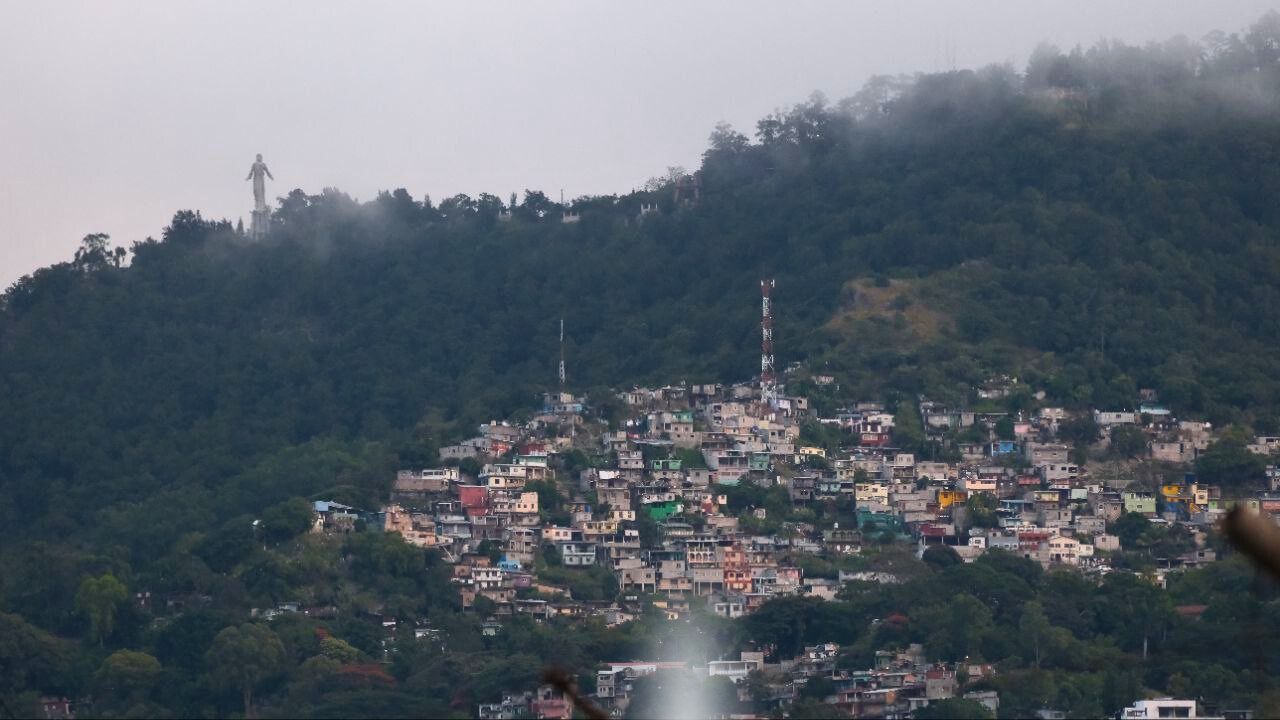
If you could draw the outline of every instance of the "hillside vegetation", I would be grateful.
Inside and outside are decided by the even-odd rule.
[[[875,78],[855,97],[830,106],[820,97],[759,121],[755,142],[725,126],[715,129],[701,171],[701,202],[675,209],[670,186],[624,197],[585,197],[572,204],[581,222],[561,224],[562,207],[531,191],[502,223],[503,200],[489,195],[425,204],[398,190],[361,205],[337,191],[282,197],[269,240],[250,244],[227,224],[180,211],[159,241],[135,243],[127,266],[93,235],[74,261],[38,271],[8,289],[0,313],[0,470],[6,523],[62,536],[105,528],[116,542],[146,531],[173,506],[216,506],[215,516],[334,484],[327,471],[264,486],[256,478],[300,445],[320,443],[364,466],[364,454],[430,457],[432,445],[469,424],[528,405],[555,380],[557,319],[565,318],[571,386],[585,391],[635,383],[743,379],[757,367],[757,279],[776,276],[779,360],[828,367],[856,392],[923,392],[954,401],[992,372],[1014,371],[1068,405],[1124,406],[1138,386],[1155,387],[1177,412],[1277,430],[1280,318],[1280,128],[1273,14],[1244,38],[1212,36],[1205,47],[1178,40],[1142,49],[1110,44],[1064,54],[1041,47],[1022,76],[1004,67],[907,78]],[[889,288],[900,288],[893,306],[858,310]],[[351,477],[346,485],[376,489],[378,480]],[[662,212],[637,218],[645,202],[657,202]],[[174,502],[203,494],[210,502]]]
[[[222,572],[220,543],[240,542],[245,514],[275,507],[286,527],[289,498],[325,496],[372,505],[382,496],[396,468],[435,462],[435,448],[484,420],[529,407],[556,381],[558,319],[565,319],[570,387],[599,400],[629,384],[741,380],[758,370],[758,279],[775,277],[779,365],[800,361],[835,375],[848,396],[961,399],[992,373],[1012,373],[1069,407],[1131,405],[1138,387],[1152,387],[1178,414],[1280,432],[1280,16],[1271,14],[1246,34],[1134,47],[1110,44],[1065,53],[1043,46],[1022,74],[1008,67],[873,80],[855,97],[832,104],[820,96],[760,120],[753,137],[717,126],[699,172],[700,201],[676,205],[672,178],[625,197],[583,197],[570,204],[580,221],[561,223],[566,208],[531,190],[515,205],[491,194],[423,203],[401,189],[360,204],[335,189],[282,197],[268,239],[251,243],[229,223],[179,211],[161,237],[115,253],[104,236],[89,236],[73,261],[38,270],[0,298],[0,521],[6,529],[0,608],[56,635],[85,631],[73,600],[82,577],[107,571],[158,591],[194,588],[201,572]]]

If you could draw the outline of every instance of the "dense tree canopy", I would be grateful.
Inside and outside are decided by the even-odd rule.
[[[669,184],[622,197],[582,198],[570,204],[582,221],[560,224],[561,207],[534,190],[500,223],[501,199],[458,196],[432,206],[398,190],[361,205],[336,190],[282,197],[267,241],[250,244],[226,223],[178,212],[161,240],[136,243],[126,266],[102,235],[89,236],[73,262],[44,269],[14,284],[0,300],[0,397],[10,420],[0,427],[0,474],[7,525],[34,526],[45,536],[94,530],[144,557],[161,554],[178,527],[207,527],[212,520],[318,493],[366,499],[386,486],[383,471],[397,456],[421,461],[472,423],[529,403],[555,380],[557,317],[565,317],[571,385],[582,389],[677,378],[733,381],[753,373],[757,278],[776,276],[778,359],[822,361],[854,390],[922,392],[946,399],[995,371],[1018,370],[1070,405],[1127,406],[1137,386],[1156,387],[1176,410],[1273,429],[1280,414],[1276,261],[1280,70],[1267,59],[1272,22],[1200,47],[1179,40],[1142,49],[1109,43],[1065,54],[1041,47],[1023,77],[1006,67],[875,81],[851,100],[830,106],[821,96],[759,122],[755,142],[719,126],[704,157],[699,205],[675,208]],[[918,420],[907,411],[895,431],[907,447],[918,442]],[[663,212],[638,218],[644,202],[656,202]]]
[[[1010,373],[1068,408],[1132,406],[1138,386],[1155,388],[1176,414],[1280,432],[1280,71],[1280,20],[1272,13],[1245,32],[1135,47],[1110,42],[1066,53],[1042,46],[1021,75],[1010,67],[871,80],[857,96],[832,104],[820,96],[760,120],[752,137],[717,126],[700,167],[700,201],[675,204],[676,173],[632,194],[556,203],[535,189],[506,203],[494,194],[422,202],[400,189],[361,204],[335,189],[280,197],[268,238],[253,243],[226,223],[179,211],[161,236],[121,248],[92,233],[71,261],[36,271],[0,295],[0,525],[0,696],[101,692],[121,713],[205,715],[254,712],[257,699],[334,718],[355,713],[440,715],[536,682],[536,668],[552,660],[577,667],[644,654],[654,622],[572,633],[519,620],[491,639],[460,606],[440,557],[372,532],[335,542],[306,535],[309,501],[322,498],[370,508],[382,501],[396,469],[435,463],[439,446],[472,432],[475,423],[531,405],[556,383],[558,317],[565,319],[569,386],[603,402],[611,385],[748,379],[758,368],[758,279],[774,276],[778,367],[800,360],[833,375],[846,395],[888,399],[901,445],[924,443],[915,396],[962,402],[992,373]],[[1227,700],[1251,698],[1265,682],[1254,671],[1279,618],[1235,563],[1189,573],[1165,594],[1122,572],[1094,586],[997,553],[966,565],[945,554],[895,587],[847,586],[839,603],[794,597],[772,603],[720,634],[725,645],[765,647],[774,658],[816,642],[847,642],[859,662],[882,646],[921,641],[934,658],[982,657],[1002,662],[1002,710],[1018,716],[1050,704],[1082,714],[1113,712],[1148,686]],[[378,674],[343,668],[386,649],[374,611],[431,618],[441,644],[404,641],[392,664],[395,690]],[[1258,488],[1263,468],[1237,438],[1213,447],[1196,465],[1202,478],[1233,488]],[[299,599],[350,611],[322,628],[340,642],[323,644],[310,618],[246,624],[248,610]],[[1123,537],[1155,554],[1185,549],[1187,539],[1127,517],[1116,523]],[[765,508],[767,523],[799,519],[777,491],[729,491],[733,508]],[[574,593],[610,597],[612,577],[580,573]],[[175,600],[165,624],[133,592],[144,589]],[[1210,605],[1199,625],[1177,618],[1170,602]],[[1099,436],[1088,419],[1062,428],[1082,448]],[[992,522],[991,503],[975,498],[966,505],[974,525]],[[536,487],[548,514],[564,510],[555,486]],[[1135,438],[1120,434],[1117,453],[1135,454]],[[805,441],[828,445],[821,428],[809,428]]]

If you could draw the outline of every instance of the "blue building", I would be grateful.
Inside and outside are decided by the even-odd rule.
[[[997,457],[1005,455],[1011,455],[1017,453],[1017,445],[1016,441],[1010,440],[998,440],[990,444],[989,449],[989,455],[992,457]]]

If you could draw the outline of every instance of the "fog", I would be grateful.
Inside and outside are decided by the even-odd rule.
[[[244,179],[255,153],[262,153],[276,180],[267,184],[268,197],[334,185],[363,200],[383,189],[405,187],[417,197],[542,189],[553,197],[630,191],[670,165],[696,166],[714,123],[727,120],[749,135],[760,116],[821,90],[834,99],[854,93],[871,74],[936,71],[1008,61],[1020,69],[1042,39],[1067,49],[1109,37],[1136,44],[1183,34],[1195,39],[1214,29],[1239,31],[1276,3],[1259,0],[1214,3],[1116,2],[765,3],[736,1],[710,3],[510,3],[506,4],[262,3],[0,3],[0,287],[50,262],[69,259],[83,234],[106,231],[118,245],[157,235],[176,209],[198,209],[207,217],[250,218],[252,188]]]

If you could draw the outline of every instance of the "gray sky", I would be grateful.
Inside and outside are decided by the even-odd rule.
[[[261,152],[277,180],[267,186],[271,198],[298,186],[312,193],[334,185],[361,199],[402,185],[417,197],[543,189],[552,197],[629,191],[673,164],[695,167],[713,124],[724,119],[750,135],[756,118],[821,90],[834,100],[853,93],[870,74],[942,70],[1012,60],[1019,68],[1040,39],[1068,47],[1110,37],[1133,43],[1244,27],[1280,0],[1185,1],[831,2],[453,3],[309,2],[40,2],[0,0],[0,288],[43,264],[69,259],[83,234],[107,231],[118,245],[157,235],[176,209],[199,209],[208,217],[248,218],[253,196],[244,178],[255,153]]]

